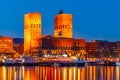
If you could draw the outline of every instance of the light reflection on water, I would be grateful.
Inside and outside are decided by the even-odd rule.
[[[27,67],[21,66],[22,67],[16,66],[12,66],[8,67],[2,66],[0,68],[0,80],[119,80],[120,78],[120,67],[116,66],[94,66],[78,67],[56,67],[40,66],[31,66]]]

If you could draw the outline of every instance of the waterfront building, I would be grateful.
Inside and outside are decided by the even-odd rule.
[[[99,56],[100,55],[106,57],[116,57],[120,56],[119,54],[120,52],[120,43],[118,42],[112,42],[105,40],[93,40],[90,42],[86,42],[86,52],[89,54],[93,54],[94,56],[94,54]]]
[[[72,14],[64,14],[62,10],[61,10],[58,15],[54,17],[54,37],[59,37],[68,38],[72,38]]]
[[[13,44],[13,49],[15,52],[16,53],[19,55],[22,55],[23,53],[23,44]]]
[[[120,57],[120,42],[116,42],[116,46],[117,52],[119,55]]]
[[[12,53],[13,47],[13,38],[12,37],[8,37],[0,36],[0,53],[4,54],[3,53],[5,54],[6,53]]]
[[[89,54],[94,54],[98,53],[100,48],[99,47],[99,42],[86,42],[86,52]]]
[[[42,54],[61,54],[65,53],[69,55],[75,55],[80,56],[80,54],[86,54],[86,52],[85,39],[76,39],[72,38],[72,14],[63,14],[63,10],[62,12],[61,10],[57,16],[55,16],[54,21],[55,19],[54,28],[54,36],[42,36],[41,19],[41,14],[39,13],[35,13],[37,12],[25,14],[24,19],[24,53],[31,55],[35,55],[33,54],[38,53],[40,54],[42,50]],[[17,46],[19,47],[19,45],[14,45]],[[18,49],[17,47],[16,50]]]
[[[44,54],[65,54],[63,53],[70,55],[75,55],[80,56],[82,54],[86,54],[86,52],[85,39],[81,39],[67,38],[58,38],[51,36],[44,36],[42,39],[42,50]]]
[[[41,17],[41,13],[35,12],[30,12],[32,13],[25,14],[24,17],[24,53],[29,54],[34,52],[38,52],[39,50],[40,42],[39,44],[39,39],[40,39],[42,35],[41,30],[42,30],[41,23],[41,19],[42,21]]]
[[[105,40],[94,40],[94,41],[99,43],[100,45],[98,46],[103,47],[111,48],[116,46],[116,42],[112,42]]]
[[[22,55],[23,53],[24,48],[23,50],[24,46],[23,48],[24,45],[24,39],[22,38],[13,38],[13,51],[14,49],[15,53],[19,53],[17,54]]]

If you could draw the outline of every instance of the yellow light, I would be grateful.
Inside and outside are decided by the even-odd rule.
[[[2,60],[3,63],[5,63],[5,60]]]

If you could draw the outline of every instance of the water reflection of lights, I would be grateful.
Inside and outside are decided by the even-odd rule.
[[[3,68],[3,73],[1,74],[5,74],[3,76],[3,80],[6,80],[6,71],[5,67],[1,67]]]
[[[120,78],[120,67],[110,66],[90,66],[79,68],[81,67],[45,67],[41,66],[31,67],[26,67],[22,66],[18,67],[6,67],[2,66],[4,67],[0,67],[0,80],[119,80]]]
[[[57,74],[56,67],[54,67],[54,72],[55,76],[54,74],[54,80],[58,80],[56,78]]]
[[[62,80],[67,80],[67,69],[68,68],[64,67],[63,67],[62,71],[63,70],[62,75],[62,77],[63,75]]]
[[[76,80],[76,67],[74,67],[74,77],[73,75],[74,79],[75,80]]]
[[[77,70],[78,71],[77,74],[78,74],[77,77],[78,75],[77,80],[81,80],[81,71],[79,67]]]
[[[119,75],[120,74],[119,70],[120,68],[119,67],[115,67],[116,69],[115,73],[116,71],[116,80],[120,80]]]
[[[73,80],[72,77],[72,68],[69,68],[69,80]]]
[[[22,80],[24,80],[24,67],[22,65]]]

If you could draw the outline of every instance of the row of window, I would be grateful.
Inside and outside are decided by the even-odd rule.
[[[98,48],[100,46],[88,46],[86,47],[93,48]]]
[[[70,29],[70,25],[58,25],[60,26],[55,26],[55,29]]]
[[[9,50],[4,49],[0,49],[0,52],[5,52]]]
[[[86,48],[84,47],[47,47],[43,46],[42,49],[56,49],[69,50],[84,50]]]
[[[12,42],[12,40],[4,40],[0,39],[0,42]]]
[[[40,28],[41,24],[31,24],[31,28]]]
[[[74,45],[80,45],[80,43],[78,42],[74,42]]]

